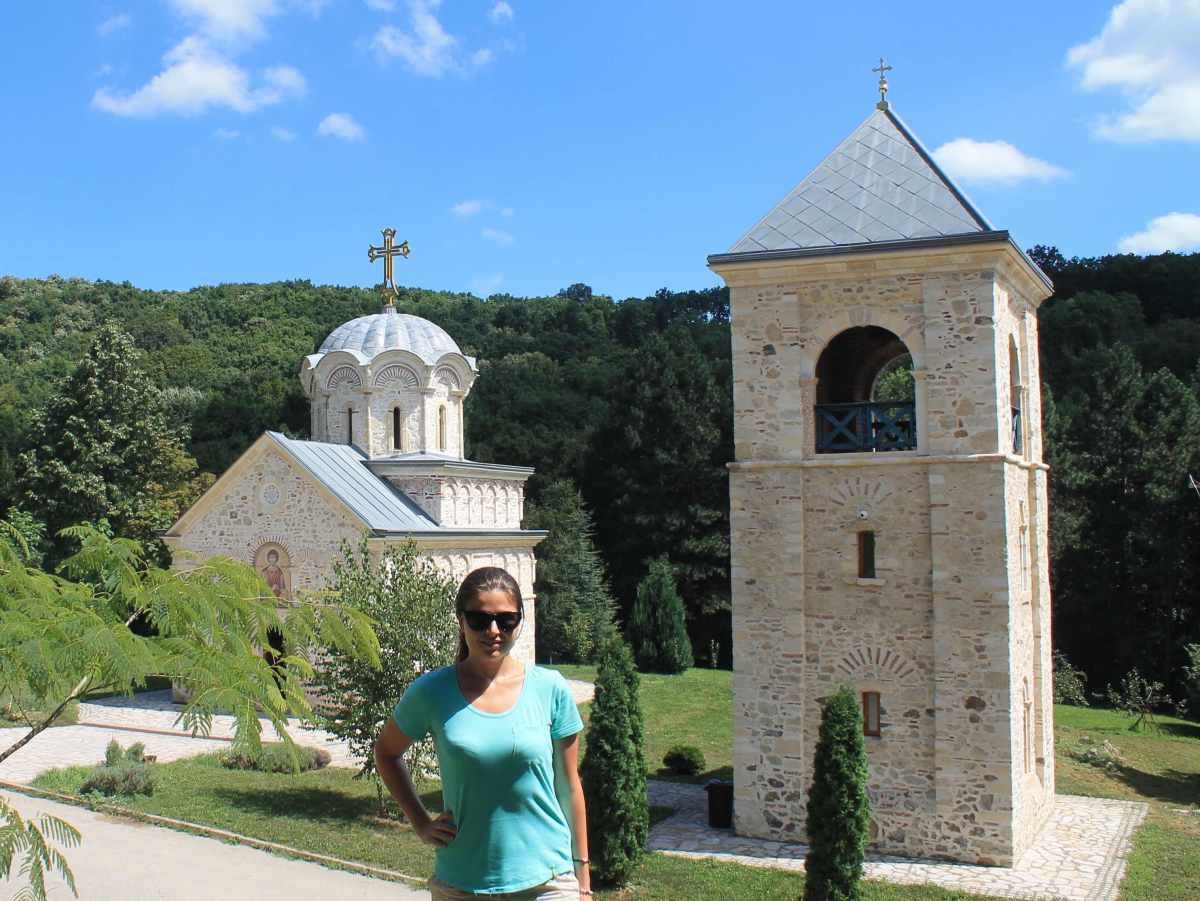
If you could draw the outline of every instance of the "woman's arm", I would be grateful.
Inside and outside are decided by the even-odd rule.
[[[374,754],[377,772],[422,841],[437,847],[445,846],[455,837],[456,831],[449,811],[444,812],[436,818],[431,817],[418,797],[402,755],[414,742],[401,731],[393,720],[388,719],[374,746]]]
[[[572,833],[572,856],[575,862],[575,872],[580,884],[581,893],[586,899],[591,897],[590,870],[588,860],[587,818],[584,794],[578,771],[578,733],[555,741],[555,791]]]

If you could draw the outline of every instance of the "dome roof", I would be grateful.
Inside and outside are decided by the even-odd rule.
[[[341,325],[331,332],[319,348],[319,355],[340,350],[354,352],[366,363],[387,350],[405,350],[414,353],[428,365],[432,365],[446,353],[461,354],[461,350],[448,333],[434,323],[420,317],[389,309],[381,313],[358,317]]]

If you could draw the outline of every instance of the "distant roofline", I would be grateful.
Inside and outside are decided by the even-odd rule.
[[[1053,282],[1040,268],[1016,243],[1007,230],[989,230],[989,231],[881,242],[864,242],[853,244],[800,248],[772,251],[755,251],[714,254],[707,257],[708,266],[728,264],[744,264],[801,258],[885,252],[987,243],[1006,242],[1017,252],[1050,291],[1054,290]]]
[[[416,458],[378,457],[365,459],[364,462],[372,472],[394,470],[407,471],[432,469],[482,472],[527,477],[535,472],[535,468],[507,464],[485,463],[462,459],[437,458],[431,455]]]

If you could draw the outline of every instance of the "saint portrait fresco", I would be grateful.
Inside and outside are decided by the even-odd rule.
[[[259,547],[255,555],[254,565],[278,599],[289,602],[293,599],[290,567],[291,563],[289,555],[283,547],[275,543],[266,543]]]

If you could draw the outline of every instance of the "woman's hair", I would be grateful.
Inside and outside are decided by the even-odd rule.
[[[468,604],[484,593],[491,591],[500,591],[506,593],[515,604],[524,619],[524,610],[522,594],[518,583],[507,571],[499,567],[489,566],[475,569],[465,577],[459,587],[455,601],[455,611],[457,616],[468,609]],[[467,658],[469,652],[460,628],[457,660],[461,661]]]

